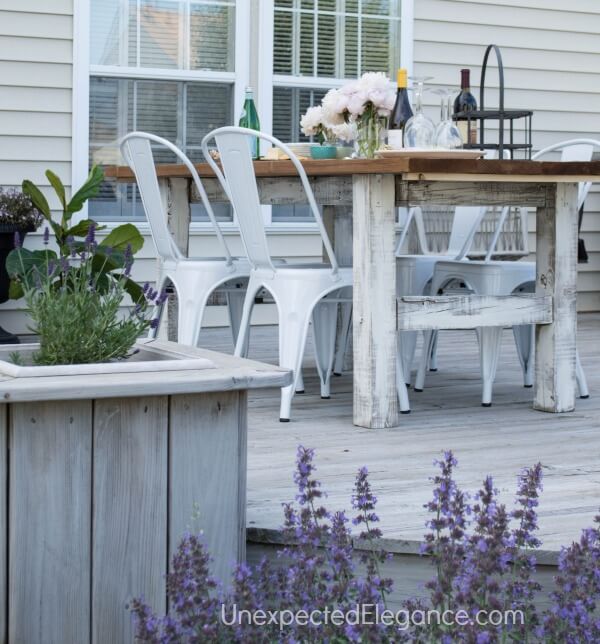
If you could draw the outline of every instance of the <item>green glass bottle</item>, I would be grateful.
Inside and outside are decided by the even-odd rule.
[[[260,131],[260,124],[253,96],[253,91],[252,87],[247,87],[246,89],[244,106],[239,121],[239,126],[242,127]],[[251,154],[253,159],[259,159],[259,153],[260,149],[258,137],[249,137],[249,142]]]

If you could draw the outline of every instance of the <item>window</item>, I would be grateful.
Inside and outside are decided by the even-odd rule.
[[[115,141],[126,133],[137,129],[154,133],[175,143],[194,161],[201,160],[200,144],[203,136],[212,129],[232,122],[232,111],[235,93],[235,33],[236,9],[234,0],[91,0],[89,130],[90,162],[115,162]],[[134,186],[105,182],[99,197],[90,204],[90,214],[99,219],[139,219],[145,217]],[[174,155],[158,145],[155,152],[157,161],[166,163],[175,161]],[[216,209],[221,219],[232,220],[230,207],[217,205]],[[202,207],[198,205],[193,208],[192,217],[203,219]]]
[[[115,144],[119,137],[134,129],[146,130],[175,142],[193,161],[201,161],[200,142],[205,133],[216,127],[236,123],[246,85],[251,84],[257,88],[257,105],[263,128],[284,141],[305,141],[298,124],[305,109],[319,102],[328,89],[368,71],[384,71],[392,76],[401,61],[410,68],[413,0],[75,0],[75,44],[81,52],[75,59],[75,101],[88,103],[89,109],[74,110],[74,182],[80,184],[85,164],[77,160],[87,154],[90,162],[121,163]],[[106,182],[99,197],[88,204],[91,215],[103,220],[144,219],[135,186]],[[264,207],[266,223],[312,221],[306,207]],[[215,204],[219,218],[234,222],[230,208],[223,204]],[[156,147],[157,161],[168,162],[175,158]],[[195,220],[206,220],[200,205],[192,207]],[[77,87],[86,87],[82,97]]]
[[[393,75],[400,62],[400,0],[274,0],[273,87],[273,134],[284,141],[307,141],[300,131],[299,120],[307,108],[319,102],[330,87],[343,85],[345,79],[356,78],[366,71],[381,71]],[[272,221],[311,221],[307,206],[293,207],[273,207]]]

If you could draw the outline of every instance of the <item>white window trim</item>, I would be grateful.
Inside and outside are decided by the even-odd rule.
[[[72,103],[72,160],[71,183],[73,192],[85,181],[88,173],[89,145],[89,91],[91,75],[110,72],[112,77],[165,78],[176,80],[210,80],[234,83],[234,111],[243,103],[245,87],[250,84],[251,72],[251,62],[254,58],[251,43],[251,0],[237,0],[236,5],[235,42],[235,72],[188,71],[157,69],[136,69],[134,74],[120,67],[90,66],[90,0],[73,0],[73,80]],[[260,45],[256,54],[258,76],[256,86],[257,101],[263,132],[272,133],[273,121],[273,86],[280,84],[329,88],[344,83],[338,79],[303,77],[295,79],[273,74],[274,0],[259,0],[257,25],[259,36],[256,40]],[[401,0],[401,63],[412,75],[414,55],[414,0]],[[316,225],[309,222],[289,222],[271,223],[270,208],[265,206],[264,213],[268,230],[292,234],[318,233]],[[210,222],[191,222],[190,234],[209,234],[211,229]],[[237,234],[238,228],[236,221],[220,223],[224,234]],[[73,219],[77,221],[87,218],[87,204]],[[102,221],[109,229],[126,222],[120,221]],[[150,232],[146,222],[138,222],[137,227],[145,234]]]

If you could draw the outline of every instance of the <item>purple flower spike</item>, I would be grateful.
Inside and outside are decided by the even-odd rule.
[[[22,240],[19,232],[15,230],[14,237],[14,247],[17,248],[21,248],[22,246]]]
[[[43,235],[43,243],[44,245],[48,245],[50,237],[50,232],[48,227],[45,227]]]
[[[95,224],[91,223],[88,228],[88,231],[85,240],[86,245],[89,246],[93,245],[95,241]]]
[[[131,244],[127,244],[124,255],[124,274],[128,277],[130,276],[133,263],[133,254]]]

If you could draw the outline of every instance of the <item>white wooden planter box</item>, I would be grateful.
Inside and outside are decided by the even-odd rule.
[[[247,389],[284,386],[292,380],[287,370],[222,354],[160,341],[140,343],[139,368],[104,365],[100,372],[81,365],[66,367],[15,367],[2,360],[13,350],[23,350],[23,344],[0,350],[0,437],[0,523],[9,528],[0,530],[0,642],[80,644],[132,641],[131,617],[125,606],[132,597],[142,595],[157,611],[166,611],[165,577],[168,562],[183,533],[191,527],[202,527],[213,558],[215,574],[226,581],[233,563],[245,555]],[[200,510],[197,523],[192,520],[195,505]]]

